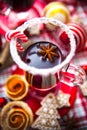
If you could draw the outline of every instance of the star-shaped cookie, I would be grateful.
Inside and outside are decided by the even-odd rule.
[[[62,90],[59,90],[57,96],[56,97],[58,105],[58,108],[61,108],[66,106],[69,107],[70,105],[69,101],[70,97],[70,94],[67,94],[62,91]]]

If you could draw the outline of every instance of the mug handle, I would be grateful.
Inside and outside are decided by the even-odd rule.
[[[61,69],[63,70],[61,70],[59,75],[60,79],[60,81],[72,86],[75,85],[75,86],[79,86],[85,82],[86,80],[86,74],[83,68],[79,66],[72,64],[67,64],[66,66]]]

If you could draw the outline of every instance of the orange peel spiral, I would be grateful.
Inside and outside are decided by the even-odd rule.
[[[21,101],[12,101],[14,102],[9,102],[8,104],[4,106],[1,112],[1,119],[0,117],[1,126],[3,129],[4,130],[26,130],[28,126],[30,126],[32,124],[33,120],[33,114],[31,109],[25,102]]]
[[[6,94],[8,97],[9,98],[12,100],[20,100],[24,98],[27,94],[29,89],[29,86],[27,82],[24,78],[19,75],[12,75],[14,76],[10,76],[7,80],[5,86],[5,90]]]

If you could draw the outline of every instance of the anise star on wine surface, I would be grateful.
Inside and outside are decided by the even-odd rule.
[[[50,62],[53,62],[53,58],[55,57],[59,57],[59,54],[56,52],[57,46],[53,45],[55,46],[51,46],[51,44],[49,42],[47,46],[45,45],[40,45],[39,47],[40,49],[37,53],[42,56],[42,59],[45,60],[48,58]]]

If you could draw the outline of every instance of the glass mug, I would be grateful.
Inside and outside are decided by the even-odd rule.
[[[59,21],[51,18],[42,17],[40,18],[35,18],[25,22],[25,23],[17,28],[16,31],[19,31],[27,36],[29,40],[27,43],[24,43],[22,44],[20,39],[16,38],[15,37],[11,39],[10,48],[11,55],[13,59],[20,68],[24,70],[25,74],[26,75],[24,75],[30,86],[31,90],[41,95],[42,96],[50,92],[54,92],[56,91],[56,87],[59,81],[64,80],[66,79],[62,76],[65,75],[66,77],[66,74],[64,73],[60,73],[66,71],[67,66],[71,66],[70,65],[70,62],[74,55],[75,55],[76,45],[74,37],[72,33],[66,25]],[[60,41],[59,34],[61,30],[62,28],[66,33],[68,36],[70,42],[68,44]],[[16,44],[17,40],[18,41],[24,46],[25,50],[24,52],[20,53],[17,51]],[[37,54],[38,51],[41,54]],[[81,73],[84,73],[82,70]],[[86,79],[83,77],[80,78]],[[70,70],[70,67],[69,68],[68,70]],[[51,59],[52,61],[52,62],[50,61]],[[76,67],[74,66],[73,66],[74,68]]]

